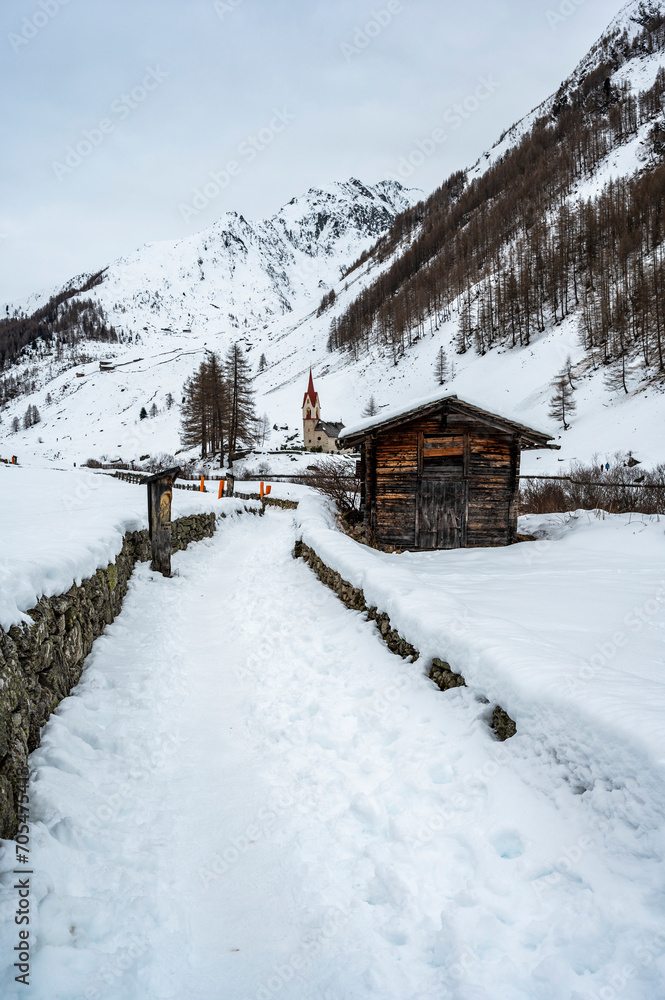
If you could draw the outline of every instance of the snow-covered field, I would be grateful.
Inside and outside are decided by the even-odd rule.
[[[544,538],[507,549],[390,556],[366,550],[334,531],[320,499],[304,496],[298,513],[225,520],[214,538],[174,556],[175,578],[166,581],[142,565],[133,576],[123,612],[95,645],[78,688],[55,712],[31,761],[32,969],[30,995],[38,1000],[369,1000],[607,1000],[658,1000],[665,995],[665,865],[663,756],[657,729],[663,718],[663,522],[587,516],[532,518],[524,525]],[[416,665],[388,652],[373,624],[347,609],[290,553],[299,534],[382,607],[425,655]],[[5,957],[15,945],[14,844],[3,845],[0,952]],[[446,656],[470,686],[442,695],[425,676],[428,654]],[[493,740],[487,719],[496,700],[518,717],[519,734],[504,745]],[[7,966],[0,980],[2,997],[29,995]]]
[[[105,475],[83,470],[68,472],[0,465],[0,512],[1,538],[0,567],[0,627],[6,629],[22,620],[33,622],[25,614],[43,596],[49,597],[65,593],[74,582],[79,583],[113,561],[122,549],[124,534],[148,527],[146,488],[124,483]],[[173,490],[172,519],[208,511],[232,513],[254,503],[228,499],[217,500],[216,484],[211,484],[207,493]]]

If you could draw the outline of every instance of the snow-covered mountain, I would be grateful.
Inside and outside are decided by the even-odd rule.
[[[562,82],[558,90],[504,132],[500,138],[473,166],[469,172],[469,177],[480,176],[493,164],[518,143],[538,118],[552,113],[554,108],[582,83],[583,79],[617,56],[617,50],[628,47],[640,33],[648,19],[662,17],[665,13],[665,3],[661,0],[630,0],[612,20],[606,29],[566,80]],[[616,73],[611,75],[613,85],[626,80],[635,91],[643,90],[652,85],[659,67],[663,64],[663,50],[657,46],[653,52],[633,54]],[[643,163],[647,155],[643,149],[646,129],[629,144],[628,155],[623,155],[618,171],[614,176],[626,176]],[[599,175],[594,186],[596,190],[605,176]]]
[[[309,190],[304,196],[294,198],[271,219],[252,223],[236,212],[227,213],[210,227],[186,239],[148,244],[109,265],[92,297],[102,305],[117,328],[129,333],[146,332],[149,336],[162,330],[218,333],[230,326],[252,332],[271,320],[319,298],[339,280],[342,271],[389,229],[397,214],[421,198],[421,190],[409,190],[390,180],[369,187],[355,179]],[[25,312],[32,312],[54,292],[49,290],[19,305]],[[87,276],[79,276],[70,284],[81,285]]]
[[[109,266],[100,284],[85,294],[103,306],[109,323],[132,340],[116,344],[90,343],[76,354],[47,355],[42,344],[25,351],[17,370],[35,386],[31,394],[9,402],[1,415],[0,454],[16,453],[24,460],[83,461],[90,457],[133,459],[163,451],[172,453],[178,448],[178,407],[164,407],[169,394],[179,401],[182,385],[210,348],[223,351],[233,340],[241,340],[254,368],[259,411],[288,431],[272,434],[272,447],[301,430],[299,407],[311,364],[322,400],[324,419],[354,422],[372,394],[380,408],[427,395],[436,388],[435,359],[442,346],[456,370],[445,390],[483,400],[488,408],[512,413],[522,422],[560,434],[548,413],[552,379],[570,354],[577,376],[577,413],[571,430],[560,436],[561,453],[527,457],[527,471],[560,469],[560,462],[631,450],[646,463],[665,461],[662,384],[656,379],[635,384],[628,395],[609,392],[602,372],[589,365],[579,337],[579,313],[548,321],[528,345],[512,349],[499,345],[483,354],[454,352],[463,302],[453,301],[441,322],[427,317],[409,335],[407,349],[400,355],[374,343],[359,351],[328,351],[331,321],[344,315],[355,299],[409,249],[390,227],[397,215],[420,201],[422,193],[389,181],[370,187],[353,180],[313,190],[289,203],[270,220],[254,224],[232,212],[201,233],[184,240],[147,245]],[[467,174],[469,184],[509,156],[538,119],[550,117],[554,129],[558,110],[591,80],[611,94],[627,88],[636,97],[653,86],[663,65],[663,0],[633,0],[619,12],[593,48],[554,95],[510,129]],[[652,142],[654,116],[609,144],[607,155],[577,177],[566,200],[572,206],[596,195],[609,180],[655,169],[662,161]],[[42,413],[42,424],[12,434],[11,423],[31,403]],[[30,313],[49,297],[42,293],[17,306]],[[319,314],[321,298],[334,288],[335,304]],[[646,44],[635,46],[647,23],[656,25]],[[139,410],[156,404],[156,417],[140,422]],[[115,372],[99,373],[99,358],[115,361]],[[556,194],[544,224],[551,225],[560,200]],[[268,366],[259,373],[260,355],[265,354]],[[370,252],[380,238],[381,254]],[[417,220],[410,240],[421,231]],[[362,263],[347,274],[362,254]]]

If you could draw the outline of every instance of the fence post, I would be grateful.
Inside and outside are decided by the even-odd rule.
[[[144,479],[140,482],[148,487],[148,509],[149,531],[151,541],[152,557],[151,569],[156,572],[160,572],[166,577],[171,577],[171,510],[173,485],[181,470],[177,467]]]

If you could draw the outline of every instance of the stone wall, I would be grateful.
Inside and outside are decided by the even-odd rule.
[[[126,534],[121,552],[114,562],[63,595],[42,599],[28,614],[35,624],[15,625],[6,632],[0,628],[0,839],[14,837],[16,830],[17,789],[28,762],[28,754],[39,746],[41,729],[53,711],[79,681],[84,663],[96,639],[120,612],[135,564],[152,558],[148,530]],[[172,524],[172,548],[174,552],[186,549],[189,543],[214,536],[217,515],[210,513],[181,518]]]
[[[421,657],[419,651],[393,629],[388,615],[379,611],[376,607],[368,607],[363,590],[354,587],[337,572],[329,568],[320,558],[314,550],[301,541],[296,541],[294,557],[303,559],[311,568],[320,580],[336,594],[349,609],[365,612],[368,620],[376,621],[380,634],[390,650],[405,659],[410,659],[413,663]],[[429,676],[443,692],[467,685],[464,678],[453,671],[449,664],[435,657],[430,664]],[[504,741],[515,735],[518,727],[500,706],[495,706],[492,718],[492,727],[497,739]]]
[[[233,496],[240,499],[258,501],[262,503],[264,508],[264,513],[267,506],[276,507],[283,510],[294,510],[298,509],[299,503],[295,501],[269,496],[260,497],[260,494],[244,494],[236,491]]]

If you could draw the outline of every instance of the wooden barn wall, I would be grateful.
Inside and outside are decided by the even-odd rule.
[[[416,543],[416,501],[421,475],[419,459],[419,436],[441,438],[470,434],[465,463],[469,492],[467,545],[471,547],[506,545],[513,541],[516,530],[517,506],[517,478],[519,474],[519,450],[513,436],[486,427],[469,418],[450,415],[444,431],[439,417],[422,419],[379,435],[372,450],[372,527],[379,542],[401,548],[414,548]]]
[[[376,504],[375,529],[380,542],[402,548],[415,548],[416,500],[419,481],[419,431],[436,434],[440,428],[440,420],[417,421],[378,436],[376,444]]]
[[[514,492],[513,449],[511,437],[487,434],[483,436],[477,431],[472,438],[470,452],[470,493],[468,535],[469,545],[476,546],[507,545],[513,540],[515,528],[511,520]]]

